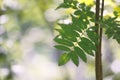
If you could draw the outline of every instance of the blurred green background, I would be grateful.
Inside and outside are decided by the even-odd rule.
[[[67,22],[68,20],[67,18],[69,14],[74,10],[70,9],[66,9],[68,10],[63,9],[55,10],[55,8],[63,1],[61,0],[0,0],[0,80],[95,80],[94,65],[94,57],[88,56],[88,60],[87,64],[81,61],[79,67],[77,67],[70,62],[64,66],[58,66],[58,59],[59,55],[63,52],[57,50],[53,47],[55,43],[53,40],[54,36],[57,34],[54,30],[55,27],[58,27],[57,22],[61,21],[63,22]],[[120,45],[117,44],[117,42],[111,39],[109,40],[108,41],[105,35],[103,37],[103,64],[104,76],[104,80],[120,80]],[[120,0],[105,0],[105,9],[104,13],[106,17],[108,16],[112,16],[112,11],[115,10],[119,12],[120,14]],[[94,0],[79,0],[77,1],[84,2],[88,5],[93,4]],[[94,9],[96,7],[93,7],[93,11]]]

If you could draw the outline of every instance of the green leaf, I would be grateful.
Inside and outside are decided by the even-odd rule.
[[[63,29],[66,35],[76,38],[74,37],[79,37],[80,36],[79,33],[78,33],[75,31],[73,26],[71,25],[73,24],[59,24],[62,29],[62,31]]]
[[[54,29],[57,31],[61,34],[65,32],[61,29]]]
[[[90,11],[87,13],[88,16],[92,18],[92,16],[93,18],[95,14],[93,13],[95,12]]]
[[[59,59],[59,66],[61,66],[67,63],[70,59],[70,54],[66,53],[65,53],[61,54],[61,55]]]
[[[110,17],[106,19],[104,19],[103,24],[106,26],[102,28],[106,29],[105,30],[105,34],[107,35],[108,39],[111,38],[115,39],[119,44],[120,42],[120,26],[119,28],[120,24],[119,21],[120,23],[120,21],[117,20],[117,12],[115,11],[112,13],[116,16],[112,17]]]
[[[89,49],[89,47],[85,45],[81,42],[79,44],[82,49],[88,54],[94,56],[94,55],[91,49]]]
[[[86,6],[85,3],[81,3],[80,5],[79,3],[79,8],[83,9],[81,10],[84,11],[86,10]]]
[[[71,53],[70,51],[70,56],[72,60],[73,63],[77,66],[79,66],[79,59],[76,53],[72,51]]]
[[[113,39],[115,39],[120,45],[120,31],[113,34]]]
[[[78,47],[74,47],[74,49],[76,53],[76,55],[77,53],[79,57],[85,62],[87,62],[87,58],[85,52],[84,54],[83,50]]]
[[[81,40],[81,42],[85,44],[87,46],[92,50],[96,51],[96,47],[94,43],[93,45],[93,42],[92,42],[88,39],[84,37],[82,37]]]
[[[72,6],[70,4],[62,3],[56,8],[56,10],[60,8],[70,8]]]
[[[86,30],[87,34],[90,39],[91,40],[96,44],[98,44],[98,36],[95,31],[96,30],[94,30],[91,28],[90,27],[87,31]]]
[[[67,36],[67,39],[73,42],[77,42],[77,41],[76,37]]]
[[[66,51],[70,51],[70,48],[67,47],[62,45],[55,45],[54,47],[61,50]]]
[[[107,28],[105,32],[105,35],[106,33],[108,38],[109,38],[113,37],[114,31],[113,30],[115,29]]]
[[[82,37],[80,42],[78,43],[81,48],[88,54],[94,56],[93,51],[94,50],[96,50],[95,44],[94,46],[93,43],[91,41],[84,37]]]
[[[74,1],[72,0],[64,0],[64,3],[68,3],[70,4]]]
[[[61,35],[61,37],[66,39],[69,40],[75,41],[77,40],[73,37],[72,39],[68,37],[71,35],[67,36],[69,35],[67,34],[66,33],[63,29],[57,29],[55,30],[59,32],[59,35]]]
[[[81,29],[79,30],[84,30],[85,28],[84,24],[82,23],[84,23],[82,19],[78,19],[80,18],[73,16],[75,15],[71,15],[72,19],[72,25],[77,26]]]
[[[66,40],[73,42],[76,42],[77,41],[76,36],[71,35],[71,33],[67,33],[63,31],[63,32],[60,33],[61,37]]]
[[[77,31],[81,33],[82,31],[82,29],[77,25],[72,23],[71,25],[73,29],[73,30]]]
[[[90,6],[86,6],[86,11],[89,12],[90,12],[90,11],[92,7],[92,5],[88,5]]]
[[[82,11],[81,10],[77,10],[73,13],[76,15],[81,15]]]
[[[54,39],[54,41],[60,44],[67,45],[65,46],[70,46],[70,47],[75,45],[71,42],[67,40],[58,38],[58,37],[57,35]]]

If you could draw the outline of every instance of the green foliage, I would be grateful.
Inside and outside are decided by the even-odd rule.
[[[71,15],[72,23],[68,24],[61,23],[61,25],[59,22],[60,29],[55,29],[60,33],[55,37],[54,41],[58,43],[59,44],[61,45],[56,45],[55,48],[65,51],[66,54],[62,54],[62,55],[59,60],[59,65],[62,65],[66,63],[71,59],[73,63],[77,66],[79,65],[79,58],[83,60],[85,62],[87,62],[87,56],[86,56],[87,54],[90,55],[94,56],[94,52],[96,49],[95,45],[97,42],[97,38],[96,36],[98,35],[92,35],[95,34],[95,30],[93,28],[95,27],[90,27],[90,24],[88,23],[93,22],[89,20],[93,18],[94,18],[94,12],[91,11],[91,6],[87,6],[83,3],[81,4],[78,2],[74,0],[64,0],[64,3],[60,4],[61,5],[57,7],[57,9],[60,8],[71,8],[75,9],[74,13],[72,14]],[[66,58],[68,59],[65,59]]]
[[[95,31],[95,26],[92,27],[91,27],[87,30],[87,34],[91,41],[92,40],[96,45],[97,43],[98,36]],[[94,36],[93,37],[93,35],[94,35]]]
[[[88,39],[84,37],[82,37],[80,42],[78,44],[84,51],[90,55],[94,56],[93,52],[91,51],[94,50],[95,52],[96,48],[95,45]]]
[[[109,40],[110,38],[115,39],[120,45],[120,21],[118,19],[118,12],[114,11],[114,13],[113,11],[114,17],[109,17],[106,19],[101,20],[103,21],[99,21],[99,22],[103,27],[105,30],[105,34],[106,34]]]
[[[56,48],[64,51],[65,53],[64,55],[63,53],[59,60],[59,65],[62,65],[66,63],[71,59],[73,63],[77,66],[79,65],[79,58],[85,62],[87,62],[87,55],[89,55],[94,56],[94,52],[97,50],[96,47],[99,43],[99,34],[97,33],[96,32],[97,27],[95,26],[94,25],[96,23],[100,24],[102,29],[103,27],[105,30],[105,34],[110,38],[116,39],[119,44],[120,42],[120,25],[118,20],[117,22],[118,13],[116,12],[114,12],[114,16],[116,17],[110,17],[106,19],[101,20],[97,22],[95,20],[95,14],[91,9],[92,6],[90,5],[85,5],[84,3],[80,3],[76,0],[63,0],[65,1],[56,8],[56,9],[63,8],[70,8],[74,9],[74,11],[71,15],[70,13],[71,21],[71,23],[67,24],[63,23],[59,23],[60,29],[55,29],[60,33],[55,37],[54,41],[60,45],[58,45],[55,46]],[[93,25],[91,25],[92,23]]]
[[[58,38],[58,36],[55,36],[57,37],[53,40],[60,44],[66,45],[67,46],[71,46],[69,47],[74,46],[74,44],[68,40]]]
[[[63,8],[72,8],[76,9],[76,6],[78,2],[74,0],[64,0],[64,2],[59,5],[56,9]]]
[[[117,21],[117,17],[112,17],[114,18],[110,17],[106,20],[106,19],[103,21],[106,26],[105,27],[106,30],[105,33],[106,34],[108,38],[111,38],[115,39],[120,45],[120,21]]]
[[[87,62],[87,59],[86,55],[81,48],[77,47],[74,47],[75,53],[85,62]]]

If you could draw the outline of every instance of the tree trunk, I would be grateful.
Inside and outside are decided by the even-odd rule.
[[[96,80],[103,80],[103,76],[102,67],[102,62],[101,51],[102,37],[102,28],[99,27],[101,26],[97,23],[96,24],[95,22],[95,26],[97,27],[96,32],[100,37],[98,39],[98,44],[96,44],[97,52],[96,50],[95,59],[95,68],[96,76]],[[98,21],[103,18],[103,11],[104,7],[103,9],[104,5],[102,4],[101,14],[101,18],[100,18],[100,0],[96,0],[96,13],[95,18],[96,22],[99,22]],[[103,4],[104,0],[102,0],[102,2]]]

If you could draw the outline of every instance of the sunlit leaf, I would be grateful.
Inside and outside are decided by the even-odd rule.
[[[67,63],[70,59],[70,54],[66,53],[63,54],[62,53],[59,59],[59,66],[61,66]]]

